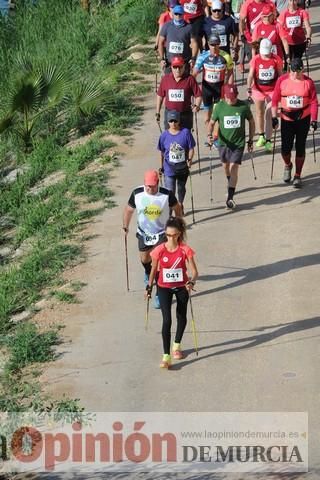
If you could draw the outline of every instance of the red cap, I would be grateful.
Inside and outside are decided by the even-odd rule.
[[[262,11],[262,15],[264,16],[268,16],[273,13],[274,13],[274,10],[270,4],[266,4],[263,8]]]
[[[145,172],[144,177],[144,185],[151,186],[155,186],[158,184],[159,180],[158,172],[155,170],[149,170]]]
[[[172,58],[171,62],[171,66],[183,66],[185,63],[185,61],[183,57],[181,56],[176,56]]]
[[[234,99],[236,98],[238,94],[238,90],[236,85],[232,84],[227,84],[223,86],[223,94],[224,98]]]

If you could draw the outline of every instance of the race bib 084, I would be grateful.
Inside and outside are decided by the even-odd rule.
[[[182,89],[169,89],[168,92],[168,97],[169,101],[174,102],[183,102],[184,100],[184,90]]]
[[[169,45],[169,52],[171,53],[178,54],[182,54],[183,52],[184,47],[182,42],[170,42]]]
[[[301,109],[303,106],[303,99],[301,96],[297,96],[293,95],[295,96],[288,96],[287,99],[287,107],[290,108],[294,108]]]
[[[163,282],[169,283],[173,283],[182,282],[183,280],[183,273],[182,268],[168,269],[163,268]]]
[[[299,16],[295,16],[293,17],[287,17],[286,20],[286,24],[287,28],[293,28],[301,26],[301,17]]]
[[[233,116],[224,116],[224,128],[228,129],[231,128],[240,128],[241,124],[241,118],[239,115],[235,115]]]

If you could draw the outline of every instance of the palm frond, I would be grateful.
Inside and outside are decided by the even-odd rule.
[[[57,66],[48,63],[37,69],[41,93],[42,100],[46,102],[48,107],[53,107],[58,105],[66,101],[68,97],[68,91],[70,87],[70,82],[65,72],[61,71]]]
[[[89,82],[83,81],[77,85],[74,90],[74,106],[77,113],[81,116],[89,116],[94,114],[98,111],[104,106],[106,99],[106,94],[102,84],[94,81]]]

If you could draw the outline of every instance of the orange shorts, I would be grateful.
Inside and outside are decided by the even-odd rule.
[[[273,92],[274,91],[268,91],[264,92],[253,87],[252,90],[252,96],[253,100],[260,101],[266,101],[267,103],[271,101],[272,100]]]

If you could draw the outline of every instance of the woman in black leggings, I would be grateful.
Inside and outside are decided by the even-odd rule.
[[[187,322],[187,306],[189,297],[189,293],[192,289],[198,276],[198,272],[194,259],[194,252],[189,246],[184,243],[186,228],[184,220],[179,217],[170,217],[166,225],[166,231],[167,241],[154,249],[151,254],[152,260],[152,268],[148,284],[146,288],[146,297],[151,297],[153,280],[157,277],[158,293],[163,320],[162,331],[163,346],[164,352],[160,367],[168,369],[171,365],[171,356],[170,351],[172,318],[171,311],[173,297],[175,294],[177,305],[176,309],[177,323],[177,328],[175,338],[172,349],[172,357],[177,360],[183,359],[183,355],[180,344]],[[190,268],[191,278],[188,277],[187,266]]]

